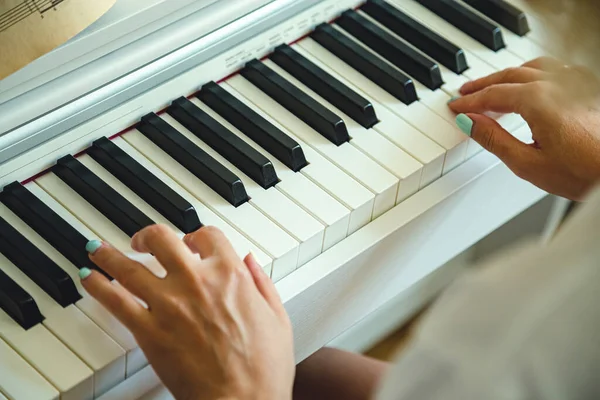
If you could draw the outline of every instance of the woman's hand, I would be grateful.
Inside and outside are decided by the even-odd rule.
[[[111,312],[130,330],[161,380],[178,400],[221,399],[249,399],[272,400],[291,399],[295,367],[291,325],[274,285],[250,254],[242,262],[224,236],[217,228],[204,227],[180,240],[172,230],[156,224],[141,231],[132,240],[132,247],[139,252],[153,254],[168,272],[164,280],[157,277],[143,266],[106,244],[91,244],[91,260],[115,279],[120,285],[113,284],[99,272],[82,273],[84,288]],[[131,294],[146,302],[148,309],[141,305]]]
[[[461,89],[461,97],[451,102],[450,107],[454,112],[466,114],[473,123],[471,137],[489,151],[495,154],[518,176],[551,193],[574,200],[581,200],[600,178],[600,83],[593,73],[578,67],[567,67],[554,59],[540,58],[525,64],[521,67],[507,70],[465,84]],[[486,112],[507,113],[518,113],[525,119],[532,131],[534,143],[526,144],[516,139],[493,120],[482,114]]]

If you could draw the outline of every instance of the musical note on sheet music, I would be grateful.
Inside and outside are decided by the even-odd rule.
[[[7,76],[22,68],[37,58],[63,44],[94,22],[115,4],[116,0],[0,0],[0,61],[0,94],[6,85],[3,81]]]
[[[42,19],[45,13],[56,8],[55,7],[65,0],[22,0],[16,5],[0,14],[0,32],[21,21],[33,14],[39,14]]]

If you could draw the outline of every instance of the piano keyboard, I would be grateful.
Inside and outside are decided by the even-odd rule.
[[[530,40],[526,16],[509,3],[501,0],[370,0],[361,5],[338,11],[333,1],[322,2],[321,9],[340,16],[332,22],[313,19],[309,36],[272,44],[268,58],[250,56],[238,73],[223,80],[196,74],[193,78],[200,91],[152,100],[168,106],[143,113],[132,128],[115,137],[117,129],[94,138],[84,153],[73,150],[55,157],[52,167],[25,183],[26,176],[6,183],[0,198],[0,399],[26,400],[118,398],[115,389],[148,365],[131,334],[83,290],[76,275],[80,267],[98,268],[87,259],[85,242],[98,238],[129,254],[131,235],[153,223],[167,224],[181,236],[204,225],[214,225],[224,231],[241,257],[252,251],[273,281],[279,281],[476,155],[482,148],[457,129],[447,103],[463,83],[549,53],[540,40]],[[514,114],[496,117],[505,128],[528,139],[524,121]]]

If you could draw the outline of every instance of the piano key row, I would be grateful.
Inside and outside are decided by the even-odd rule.
[[[99,269],[88,259],[84,246],[90,239],[101,239],[130,254],[130,237],[142,228],[158,222],[171,227],[180,237],[206,224],[222,228],[241,257],[251,251],[274,281],[281,279],[478,152],[481,147],[458,131],[446,103],[464,82],[548,53],[528,36],[528,24],[519,11],[504,1],[446,1],[369,0],[358,10],[349,10],[332,24],[322,24],[297,44],[279,46],[268,60],[249,62],[241,73],[220,84],[207,82],[193,98],[177,98],[163,115],[148,114],[136,128],[113,140],[97,139],[84,155],[62,157],[50,172],[24,185],[14,183],[5,187],[0,196],[0,367],[26,378],[31,385],[16,385],[10,374],[0,376],[0,397],[53,399],[94,398],[145,366],[147,361],[130,333],[82,289],[76,273],[82,267]],[[498,119],[507,129],[516,130],[524,121],[511,115]]]

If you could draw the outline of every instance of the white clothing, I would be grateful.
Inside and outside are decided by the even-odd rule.
[[[440,297],[420,327],[412,345],[389,371],[377,393],[377,400],[583,400],[600,399],[600,190],[596,190],[568,220],[551,242],[544,247],[536,241],[520,246],[502,254],[458,280]]]

